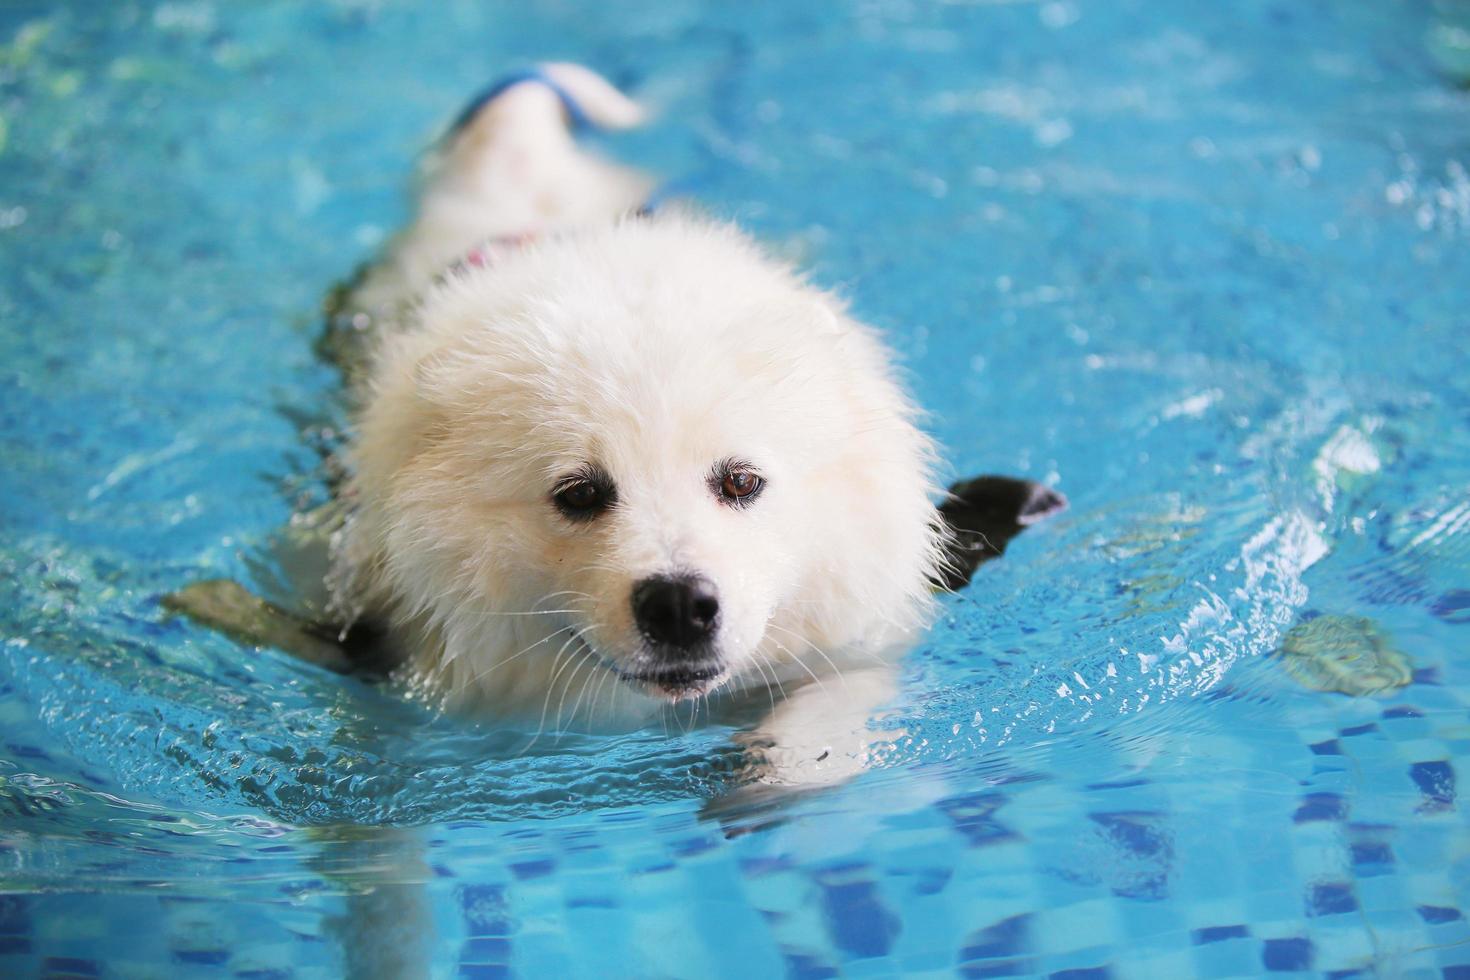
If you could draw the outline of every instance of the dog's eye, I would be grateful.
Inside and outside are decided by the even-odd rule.
[[[725,502],[742,507],[753,500],[760,492],[765,484],[763,478],[753,470],[740,466],[728,465],[722,468],[718,476],[718,493]]]
[[[615,497],[610,481],[585,477],[578,477],[560,484],[553,493],[552,499],[555,506],[568,518],[574,520],[589,520],[608,507]]]

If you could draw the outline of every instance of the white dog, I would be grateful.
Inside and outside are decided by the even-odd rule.
[[[916,408],[896,379],[892,356],[873,331],[730,226],[681,212],[640,213],[653,182],[581,150],[567,127],[574,117],[614,128],[639,122],[640,108],[586,68],[550,64],[502,86],[470,108],[431,160],[415,218],[340,302],[333,345],[356,381],[345,499],[352,513],[337,535],[330,586],[338,624],[365,618],[381,624],[407,675],[467,711],[547,728],[643,725],[682,701],[706,704],[715,692],[756,691],[772,712],[748,739],[762,779],[778,783],[831,781],[863,765],[875,740],[867,719],[890,694],[891,664],[929,622],[937,584],[955,584],[1024,524],[1060,506],[1060,498],[1034,485],[1000,480],[969,501],[991,507],[998,484],[1021,489],[978,525],[940,518],[932,442],[915,426]]]

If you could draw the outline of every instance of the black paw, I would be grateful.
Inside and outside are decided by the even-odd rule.
[[[978,566],[1003,554],[1009,541],[1028,527],[1060,512],[1067,507],[1067,500],[1060,492],[1035,482],[999,476],[982,476],[955,484],[950,488],[949,497],[938,507],[941,518],[953,532],[952,545],[947,555],[948,561],[936,586],[952,592],[967,585]]]

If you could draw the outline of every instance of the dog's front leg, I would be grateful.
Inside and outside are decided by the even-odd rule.
[[[870,766],[880,751],[903,733],[871,725],[875,714],[896,692],[895,669],[886,667],[856,669],[810,681],[777,704],[755,729],[735,737],[746,749],[749,781],[773,786],[812,787],[832,785],[846,781]]]

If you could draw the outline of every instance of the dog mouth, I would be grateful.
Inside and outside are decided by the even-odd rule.
[[[660,697],[676,702],[698,697],[711,692],[728,678],[728,669],[722,663],[696,667],[666,667],[637,672],[632,672],[614,668],[622,679]]]
[[[674,703],[707,695],[729,679],[730,673],[728,666],[717,660],[691,664],[650,665],[633,668],[620,665],[587,641],[586,637],[578,632],[578,638],[584,648],[596,656],[602,665],[621,680],[648,695]]]

